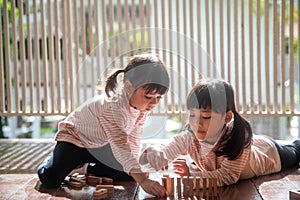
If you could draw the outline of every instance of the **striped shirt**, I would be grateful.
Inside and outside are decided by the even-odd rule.
[[[130,92],[124,89],[122,92],[111,99],[107,98],[106,94],[99,95],[86,102],[73,112],[63,121],[58,124],[58,131],[55,138],[56,141],[62,141],[69,142],[81,148],[99,148],[109,143],[116,160],[122,165],[125,172],[128,173],[133,169],[141,170],[137,161],[137,157],[140,149],[140,140],[144,124],[147,116],[149,112],[140,111],[130,106],[129,102]]]
[[[193,176],[198,176],[204,178],[217,178],[217,182],[218,186],[229,185],[235,183],[240,179],[244,179],[277,172],[281,170],[281,164],[279,154],[275,145],[270,140],[265,137],[258,136],[254,136],[252,145],[249,147],[244,149],[241,155],[234,160],[229,160],[223,156],[217,156],[212,150],[214,145],[198,141],[193,133],[186,131],[173,137],[171,141],[166,145],[160,145],[160,150],[164,152],[169,162],[171,162],[181,155],[188,155],[193,160],[197,167],[191,168],[189,173]],[[232,130],[232,128],[224,127],[222,134]],[[233,126],[233,121],[231,121],[229,126]]]

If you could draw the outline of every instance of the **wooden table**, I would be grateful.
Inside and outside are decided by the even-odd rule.
[[[296,168],[283,172],[270,175],[266,176],[263,176],[247,180],[240,180],[235,184],[218,188],[218,193],[216,197],[207,197],[199,196],[205,199],[209,199],[232,200],[289,200],[289,191],[292,190],[300,189],[300,171]],[[136,199],[158,199],[146,193],[145,193],[140,187],[135,198]],[[202,199],[198,197],[190,197],[176,198],[170,196],[162,199]],[[157,174],[155,178],[157,180]]]

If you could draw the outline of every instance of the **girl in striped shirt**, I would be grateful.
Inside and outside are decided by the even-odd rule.
[[[257,136],[253,135],[250,124],[238,113],[235,106],[234,93],[232,86],[228,83],[222,80],[210,80],[201,80],[198,84],[194,86],[187,98],[187,107],[189,111],[189,122],[185,131],[178,135],[174,136],[167,145],[163,145],[148,147],[139,158],[140,164],[148,164],[157,170],[161,169],[169,163],[173,161],[173,168],[175,173],[181,176],[197,176],[205,178],[217,178],[217,182],[218,186],[229,185],[235,183],[240,179],[247,179],[252,177],[274,173],[283,170],[299,166],[300,158],[300,140],[295,141],[289,145],[281,145],[270,138],[263,136]],[[192,164],[188,165],[185,159],[176,159],[181,155],[189,155],[192,160]]]
[[[38,168],[39,179],[44,186],[51,188],[58,188],[67,175],[78,166],[83,174],[91,174],[113,178],[115,180],[130,180],[134,179],[145,191],[153,195],[162,196],[166,193],[164,189],[158,182],[148,179],[145,173],[143,173],[137,159],[140,147],[140,139],[146,118],[153,107],[158,104],[163,95],[168,91],[169,85],[169,77],[163,62],[153,55],[147,54],[141,54],[133,57],[124,69],[118,70],[107,78],[104,93],[89,100],[74,111],[63,121],[59,123],[55,139],[57,142],[54,150],[50,157],[45,160]],[[123,74],[123,81],[118,81],[122,77],[118,74]]]

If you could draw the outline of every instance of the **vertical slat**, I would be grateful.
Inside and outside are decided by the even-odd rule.
[[[281,3],[281,28],[280,47],[281,45],[280,55],[281,77],[281,85],[280,83],[281,89],[281,112],[284,113],[285,113],[286,109],[285,92],[285,29],[284,31],[285,23],[285,0],[282,0]]]
[[[107,46],[107,38],[106,31],[107,33],[106,28],[107,23],[106,20],[106,4],[105,0],[100,1],[102,2],[102,22],[103,38],[103,46],[102,50],[103,49],[104,65],[104,69],[108,68],[107,67],[107,62],[108,64],[107,57],[108,59]],[[107,69],[105,75],[106,76],[108,74]]]
[[[231,1],[226,1],[227,5],[227,50],[228,48],[227,53],[227,77],[228,75],[227,81],[231,82],[231,29],[230,25],[231,27],[230,18],[231,20],[230,13],[231,13],[230,9]],[[249,3],[249,5],[252,5],[252,4]],[[248,6],[250,7],[252,6]]]
[[[88,99],[87,98],[87,68],[85,60],[86,58],[87,53],[86,50],[87,47],[86,42],[86,25],[85,20],[86,22],[85,15],[85,7],[84,2],[85,1],[81,0],[80,4],[81,10],[81,14],[80,12],[81,18],[81,24],[82,42],[82,69],[83,85],[83,89],[80,84],[80,89],[84,90],[83,91],[84,100]]]
[[[204,66],[202,64],[202,56],[203,56],[202,54],[204,53],[202,47],[202,40],[201,42],[202,37],[201,30],[202,32],[201,25],[201,12],[197,12],[197,31],[198,35],[197,33],[198,41],[198,60],[199,70],[199,74],[198,76],[199,80],[202,78],[203,74],[203,68],[201,67],[202,70],[200,70],[200,66]],[[197,10],[200,11],[201,9],[201,1],[197,1]],[[179,25],[179,22],[178,23]]]
[[[6,63],[5,62],[6,75],[6,92],[7,98],[6,96],[7,102],[7,110],[6,108],[7,113],[12,113],[12,89],[10,73],[11,69],[10,60],[10,51],[9,51],[5,53],[5,57]],[[7,1],[4,1],[3,4],[3,8],[4,14],[3,12],[4,30],[4,45],[5,49],[10,49],[10,44],[9,29],[8,10],[8,8]]]
[[[80,75],[81,73],[79,71],[80,63],[78,62],[81,62],[79,56],[79,30],[78,26],[80,22],[78,20],[78,15],[77,2],[79,1],[73,1],[73,14],[74,32],[74,39],[75,45],[74,49],[75,57],[75,65],[76,83],[76,103],[78,106],[81,102],[80,101],[80,96],[81,96],[80,92],[81,80]]]
[[[100,79],[101,71],[101,67],[100,69],[101,63],[100,56],[100,47],[101,49],[99,34],[99,23],[98,19],[101,17],[98,14],[98,0],[94,0],[94,10],[95,28],[96,48],[96,60],[97,72],[98,82],[97,82],[100,87],[101,83]],[[96,92],[99,94],[102,92],[99,90]],[[121,61],[122,63],[122,58]]]
[[[161,16],[162,24],[162,53],[163,55],[162,58],[165,62],[166,60],[166,32],[164,31],[166,28],[166,22],[165,15],[163,15]],[[164,106],[166,109],[166,113],[169,112],[170,112],[168,108],[168,95],[165,95],[164,102]],[[165,13],[165,1],[161,1],[161,13]]]
[[[147,29],[145,30],[147,30],[148,46],[147,45],[148,50],[151,51],[152,47],[153,46],[149,46],[150,45],[152,41],[151,40],[151,32],[150,34],[151,30],[150,28],[151,26],[151,20],[150,16],[151,18],[150,13],[151,9],[150,4],[150,0],[146,0],[146,23]]]
[[[19,47],[20,53],[20,63],[21,77],[21,81],[20,83],[22,87],[21,86],[22,95],[21,108],[20,112],[25,113],[26,111],[26,88],[27,84],[25,66],[25,49],[24,40],[23,21],[23,4],[21,0],[18,0],[19,10],[19,39],[20,49]]]
[[[233,21],[234,23],[234,34],[233,32],[234,38],[233,37],[234,47],[234,63],[235,85],[234,83],[236,90],[236,97],[235,101],[238,108],[238,110],[240,105],[239,100],[240,102],[239,98],[240,94],[244,91],[241,91],[241,84],[239,84],[239,61],[238,63],[239,51],[238,44],[239,42],[238,37],[239,39],[238,30],[238,17],[239,19],[238,12],[238,1],[236,0],[234,0],[234,7],[233,5],[234,13]]]
[[[141,47],[140,47],[142,52],[146,51],[145,50],[145,40],[144,35],[145,37],[144,31],[145,33],[144,26],[144,5],[143,0],[139,0],[139,8],[140,26],[141,42]]]
[[[248,3],[249,11],[249,58],[250,76],[250,85],[249,83],[250,89],[250,113],[253,113],[254,111],[254,86],[253,88],[254,82],[254,72],[253,53],[253,19],[252,21],[253,13],[253,7],[252,9],[253,1],[251,0],[249,0],[249,5]]]
[[[12,39],[13,57],[13,65],[14,74],[13,78],[15,93],[14,92],[15,112],[18,113],[19,111],[19,101],[18,103],[19,97],[18,87],[19,83],[18,72],[19,71],[18,66],[18,60],[17,41],[16,28],[15,9],[15,1],[12,1],[11,4],[11,8],[12,32]],[[10,78],[10,74],[9,76],[9,80]]]
[[[219,6],[220,12],[219,10],[220,15],[220,19],[219,17],[220,23],[220,34],[219,32],[220,36],[220,61],[221,73],[221,77],[223,78],[225,77],[224,68],[225,70],[224,53],[225,53],[224,50],[224,23],[223,21],[225,17],[224,18],[223,7],[223,1],[219,1]]]
[[[274,74],[273,78],[274,92],[274,111],[277,115],[279,106],[278,103],[278,46],[279,48],[278,40],[279,36],[278,29],[277,27],[279,26],[277,10],[277,0],[274,0],[273,3],[273,42],[273,60]]]
[[[114,35],[114,11],[113,4],[112,0],[109,0],[109,32],[110,36],[109,40],[110,46],[110,50],[111,66],[113,70],[115,67],[115,52]]]
[[[4,60],[3,43],[4,45],[5,41],[3,42],[2,32],[0,35],[0,113],[4,113],[6,111],[5,106],[5,88],[4,84],[5,78],[4,80],[5,74],[5,70],[4,72],[5,66]],[[1,30],[5,31],[2,26],[2,17],[0,17],[0,30]],[[1,12],[2,10],[1,8],[0,11],[0,16],[4,16],[5,15]]]
[[[174,88],[174,75],[175,71],[173,69],[173,43],[172,31],[167,31],[168,34],[169,32],[169,52],[170,72],[170,87],[173,88]],[[168,18],[169,30],[172,30],[172,15],[173,17],[172,8],[172,1],[170,0],[168,2]],[[170,92],[171,96],[171,112],[174,113],[176,109],[175,105],[175,101],[174,97],[175,95],[174,91],[176,90],[173,90],[173,92]]]
[[[61,100],[62,100],[61,89],[61,54],[60,35],[60,28],[59,17],[59,13],[58,0],[55,0],[54,3],[54,11],[55,29],[55,50],[56,64],[55,62],[56,70],[56,82],[57,88],[56,86],[57,92],[57,107],[58,113],[62,113]]]
[[[247,92],[246,85],[246,69],[245,52],[245,15],[245,2],[243,1],[241,1],[241,59],[242,65],[241,63],[242,75],[242,110],[244,114],[247,110],[246,99],[246,90]]]
[[[94,22],[93,24],[92,9],[91,0],[88,0],[88,36],[89,41],[88,42],[89,50],[88,54],[91,59],[91,61],[90,66],[88,66],[90,73],[88,76],[90,78],[87,78],[91,81],[91,85],[88,86],[91,88],[91,95],[94,96],[95,94],[95,90],[93,89],[94,83],[95,85],[95,80],[94,75],[95,77],[94,66],[94,61],[95,53],[93,41],[93,30],[94,32],[93,26]],[[114,41],[113,39],[112,41]]]
[[[130,47],[129,42],[129,36],[130,38],[129,33],[129,11],[128,0],[125,0],[124,5],[125,22],[125,34],[126,32],[125,37],[125,51],[127,54],[127,59],[128,61],[128,57],[130,56],[130,50],[129,52]]]
[[[211,1],[205,0],[205,7],[206,29],[205,27],[206,33],[206,51],[208,55],[205,56],[206,59],[209,59],[209,55],[211,55],[210,42],[210,25],[209,8],[209,2]],[[204,63],[206,63],[207,75],[209,77],[211,77],[212,73],[211,66],[209,65],[210,61],[208,60]]]
[[[190,42],[191,46],[190,45],[191,53],[190,51],[191,55],[191,61],[190,59],[192,73],[190,73],[192,77],[191,78],[191,82],[193,86],[195,83],[195,74],[199,73],[199,72],[195,70],[196,65],[195,67],[194,54],[194,49],[195,45],[193,44],[194,38],[194,24],[193,26],[194,22],[193,17],[194,16],[193,11],[193,0],[190,0],[189,3],[189,11],[190,9],[189,17],[190,33],[190,37],[192,42]],[[193,71],[196,72],[194,75]]]
[[[63,75],[64,85],[64,103],[65,111],[67,112],[69,103],[68,88],[68,84],[67,86],[68,80],[68,69],[67,46],[67,30],[66,7],[66,1],[61,1],[62,15],[62,41],[63,49],[62,47],[63,61],[63,71],[64,77]]]
[[[68,68],[67,72],[69,81],[68,86],[70,87],[67,87],[69,91],[69,98],[66,100],[69,101],[69,107],[67,107],[67,112],[71,112],[74,108],[74,92],[73,87],[74,83],[73,76],[73,65],[72,46],[72,27],[71,18],[70,7],[71,9],[70,2],[72,1],[65,1],[67,2],[66,4],[67,28],[66,32],[67,36],[67,48],[66,50],[68,55],[66,59],[68,59]]]
[[[55,83],[56,81],[54,77],[55,71],[54,66],[53,43],[54,45],[53,41],[52,22],[52,1],[50,0],[48,0],[47,12],[48,14],[47,18],[48,20],[48,44],[49,62],[49,72],[50,79],[49,83],[50,87],[51,108],[51,113],[54,113],[56,109],[56,105],[55,100],[56,100],[55,91]]]
[[[180,20],[176,20],[176,24],[177,42],[177,69],[178,77],[177,75],[178,82],[177,86],[178,92],[178,111],[179,113],[183,111],[184,109],[184,107],[182,101],[182,92],[181,87],[183,86],[180,84],[186,80],[182,80],[181,71],[181,61],[180,57],[181,51],[180,39],[181,41],[180,26]],[[180,5],[179,0],[176,0],[176,12],[177,16],[180,16]],[[174,89],[175,91],[175,88]]]
[[[299,93],[298,106],[297,113],[300,114],[300,30],[299,32],[300,28],[300,19],[298,18],[298,24],[297,22],[298,32],[298,66],[297,64],[298,70],[298,95]],[[297,4],[298,2],[298,17],[300,16],[300,3],[298,0]]]
[[[118,24],[118,32],[119,30],[118,39],[118,48],[116,48],[118,57],[119,57],[120,61],[120,67],[124,67],[123,55],[124,53],[123,45],[123,41],[121,37],[123,35],[122,24],[122,12],[121,8],[122,8],[121,0],[118,0],[117,4],[117,8]]]
[[[261,88],[262,84],[261,75],[261,31],[260,14],[260,0],[257,0],[256,3],[256,11],[257,11],[256,15],[256,19],[257,37],[257,41],[256,39],[257,47],[257,81],[258,89],[257,87],[258,93],[258,112],[261,113],[262,109],[262,93]]]
[[[211,53],[212,57],[212,62],[209,63],[214,65],[210,66],[213,68],[212,72],[212,76],[215,77],[217,77],[216,62],[216,39],[215,35],[216,37],[215,30],[216,24],[215,15],[216,9],[215,4],[215,0],[212,0],[211,3],[212,4],[211,7],[211,18],[212,31],[211,35],[212,39],[212,55]]]
[[[264,1],[265,16],[264,20],[265,30],[264,29],[265,34],[264,37],[265,35],[264,42],[265,40],[264,46],[265,44],[265,73],[266,91],[266,109],[265,109],[267,113],[270,113],[271,109],[270,98],[270,65],[269,58],[270,60],[269,51],[269,37],[270,39],[269,32],[269,24],[270,20],[269,15],[269,1],[267,0]]]
[[[184,67],[183,73],[184,71],[184,77],[186,77],[184,84],[184,87],[180,87],[180,89],[184,88],[184,93],[187,93],[188,91],[188,87],[189,81],[187,77],[188,77],[188,68],[189,62],[188,64],[186,57],[187,59],[187,19],[186,15],[187,12],[186,3],[183,3],[183,44],[184,60],[184,64],[183,69]]]
[[[32,56],[32,39],[31,30],[30,15],[30,11],[29,7],[30,5],[30,1],[26,0],[26,11],[27,29],[27,48],[28,66],[28,72],[29,78],[28,76],[29,86],[29,95],[30,105],[29,112],[31,115],[34,111],[34,102],[35,98],[34,100],[33,90],[33,81]],[[1,44],[0,46],[2,46]]]
[[[132,22],[132,32],[133,36],[132,49],[130,49],[130,51],[134,56],[136,53],[137,48],[136,33],[136,9],[135,0],[132,0],[131,2],[131,6]]]
[[[42,50],[43,76],[44,95],[44,110],[42,110],[46,113],[48,113],[48,74],[47,49],[47,42],[46,27],[45,20],[46,22],[45,15],[44,3],[42,0],[40,1],[41,17],[41,24],[42,40],[42,44],[41,46]]]
[[[35,49],[33,53],[34,55],[34,64],[36,73],[35,74],[36,95],[37,107],[37,113],[41,114],[41,81],[40,74],[41,76],[40,63],[40,53],[39,40],[40,36],[38,26],[37,8],[36,1],[33,1],[33,5],[34,21],[34,49]]]
[[[289,16],[290,20],[289,25],[289,63],[289,76],[290,88],[289,86],[290,94],[290,103],[289,101],[290,106],[290,110],[291,114],[294,114],[294,103],[295,99],[294,90],[294,0],[290,0],[290,9]]]

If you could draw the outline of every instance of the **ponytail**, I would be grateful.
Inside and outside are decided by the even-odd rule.
[[[111,96],[110,93],[111,92],[115,92],[116,87],[117,83],[117,78],[118,74],[123,73],[125,73],[125,70],[118,70],[112,74],[111,75],[107,77],[106,81],[105,90],[106,95],[109,97]]]
[[[217,156],[225,155],[229,160],[233,160],[240,156],[243,151],[244,148],[249,146],[250,144],[251,146],[252,138],[252,131],[250,123],[245,119],[234,109],[232,111],[234,115],[234,124],[230,134],[225,134],[220,138],[219,145],[214,149]]]

